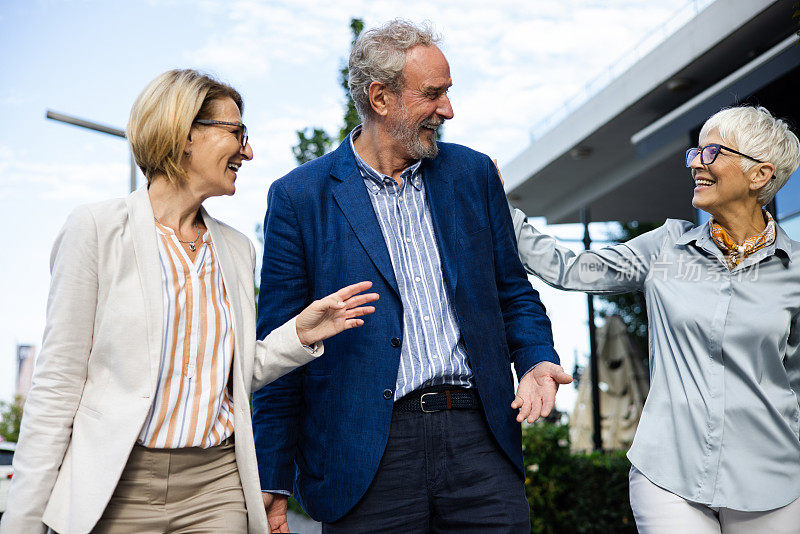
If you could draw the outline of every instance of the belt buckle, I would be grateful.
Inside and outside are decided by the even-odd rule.
[[[427,392],[429,393],[425,393],[420,396],[420,406],[423,413],[432,413],[440,411],[441,410],[426,410],[424,406],[425,397],[431,395],[435,395],[439,393],[437,392]]]

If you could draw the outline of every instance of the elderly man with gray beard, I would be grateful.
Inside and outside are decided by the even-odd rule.
[[[364,33],[355,44],[350,58],[350,89],[362,121],[336,151],[302,166],[275,182],[270,190],[265,221],[265,245],[258,316],[259,333],[264,335],[315,299],[353,281],[370,280],[381,299],[369,324],[325,341],[325,355],[254,394],[254,427],[262,488],[272,531],[286,532],[286,496],[291,493],[311,516],[324,523],[322,532],[529,532],[529,510],[524,491],[520,423],[550,413],[558,385],[570,382],[554,350],[549,319],[518,258],[511,218],[495,167],[489,157],[462,146],[436,141],[436,128],[454,115],[447,93],[452,83],[448,64],[431,31],[398,19]],[[515,396],[510,364],[514,364],[520,382]]]

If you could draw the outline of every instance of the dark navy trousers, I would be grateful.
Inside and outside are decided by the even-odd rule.
[[[393,413],[387,446],[374,479],[362,498],[351,511],[337,522],[323,524],[323,534],[356,533],[501,533],[528,534],[530,530],[530,512],[520,474],[496,443],[480,410],[451,410],[431,413]]]

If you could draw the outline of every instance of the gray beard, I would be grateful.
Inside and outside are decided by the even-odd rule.
[[[422,124],[427,124],[427,120],[420,124],[416,124],[408,118],[405,106],[400,109],[401,117],[391,132],[393,136],[403,144],[411,159],[423,159],[421,158],[434,159],[438,154],[438,146],[434,137],[433,142],[429,145],[425,144],[421,139],[421,135]]]

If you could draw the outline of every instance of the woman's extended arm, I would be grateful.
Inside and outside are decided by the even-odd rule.
[[[692,225],[686,221],[669,220],[659,228],[635,238],[625,243],[577,253],[560,244],[552,237],[541,233],[528,223],[526,215],[520,210],[511,208],[520,259],[528,272],[535,275],[551,286],[564,290],[581,291],[598,294],[622,293],[642,289],[653,261],[658,255],[671,230],[679,234]]]
[[[252,387],[255,391],[283,375],[321,355],[324,351],[322,341],[347,329],[362,326],[365,321],[359,317],[374,312],[374,307],[365,305],[378,299],[378,293],[362,293],[372,286],[371,282],[365,281],[347,286],[328,296],[313,302],[297,315],[267,335],[265,339],[257,341],[256,359]],[[310,351],[307,347],[313,345],[314,349]]]

